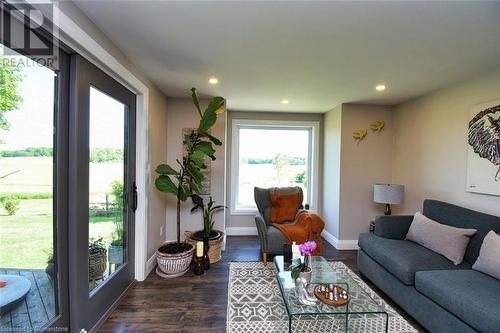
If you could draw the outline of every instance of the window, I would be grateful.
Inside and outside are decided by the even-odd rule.
[[[311,122],[247,120],[234,120],[232,126],[232,139],[231,214],[247,214],[256,212],[253,190],[255,186],[262,187],[300,186],[303,190],[304,198],[303,204],[309,204],[313,210],[317,209],[318,142],[319,128],[319,122]]]

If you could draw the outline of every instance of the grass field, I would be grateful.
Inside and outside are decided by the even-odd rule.
[[[0,193],[4,192],[27,193],[46,193],[52,191],[53,181],[53,166],[52,157],[11,157],[7,158],[0,158],[0,177],[12,173],[14,173],[0,180]],[[111,182],[117,178],[120,179],[120,175],[123,175],[123,163],[119,162],[111,162],[107,163],[91,163],[89,167],[90,192],[95,193],[104,193],[109,191]]]
[[[254,187],[257,186],[261,187],[282,186],[300,186],[303,188],[304,196],[304,203],[308,203],[306,187],[303,184],[295,182],[295,176],[298,174],[307,170],[306,165],[293,165],[287,166],[278,172],[272,164],[241,164],[239,171],[239,200],[238,205],[243,206],[250,206],[254,204]]]
[[[19,209],[13,216],[8,216],[4,209],[0,206],[0,268],[45,268],[49,251],[52,247],[53,233],[52,199],[50,199],[52,188],[52,170],[53,166],[51,157],[14,157],[10,158],[0,158],[0,177],[15,172],[0,180],[0,198],[16,193],[21,199]],[[110,183],[123,173],[123,163],[99,163],[90,165],[90,185],[91,199],[101,203],[106,193],[110,191]],[[113,217],[90,217],[89,237],[102,237],[109,242],[113,228]]]
[[[45,268],[48,254],[48,250],[52,248],[53,228],[51,209],[52,203],[52,199],[41,199],[37,200],[22,200],[20,204],[20,210],[13,216],[8,216],[3,210],[0,210],[0,267],[5,268]],[[106,218],[100,217],[98,218],[92,218],[89,230],[91,237],[103,237],[109,240],[113,229],[113,218],[108,217]]]

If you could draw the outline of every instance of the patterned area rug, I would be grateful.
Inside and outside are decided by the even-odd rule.
[[[262,262],[231,262],[230,268],[227,322],[226,327],[226,333],[288,333],[288,318],[286,310],[276,278],[276,270],[273,263],[269,263],[266,268]],[[388,313],[389,317],[388,333],[418,333],[415,329],[369,287],[353,272],[344,263],[337,261],[328,262],[340,275],[347,274],[358,283],[360,287],[368,293],[372,299]],[[292,328],[293,333],[332,332],[345,332],[344,320],[337,316],[303,316],[298,320],[294,318]],[[349,332],[367,333],[372,332],[385,332],[385,316],[375,315],[358,315],[349,317]]]

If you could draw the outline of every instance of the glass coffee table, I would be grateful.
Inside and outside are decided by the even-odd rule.
[[[345,332],[349,332],[349,320],[354,318],[362,320],[372,316],[380,316],[385,323],[383,332],[388,332],[388,315],[386,311],[376,303],[370,295],[360,287],[358,283],[351,278],[346,272],[332,268],[324,258],[320,256],[315,256],[311,257],[312,276],[311,283],[308,287],[309,294],[314,297],[313,289],[316,284],[338,284],[349,292],[350,300],[347,305],[337,307],[325,304],[319,301],[314,305],[305,305],[301,303],[295,294],[295,284],[291,277],[290,263],[284,262],[283,256],[275,256],[274,261],[278,272],[277,277],[278,283],[285,305],[289,320],[288,331],[291,333],[293,328],[292,323],[296,321],[308,321],[312,323],[320,317],[327,317],[338,321],[340,325],[344,327]],[[294,317],[298,320],[293,321]],[[307,323],[301,322],[302,325]]]

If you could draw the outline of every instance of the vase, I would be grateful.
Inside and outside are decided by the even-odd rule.
[[[306,286],[308,286],[311,282],[312,275],[312,271],[310,267],[307,267],[306,270],[307,271],[301,272],[300,271],[299,278],[303,278],[306,282]]]

